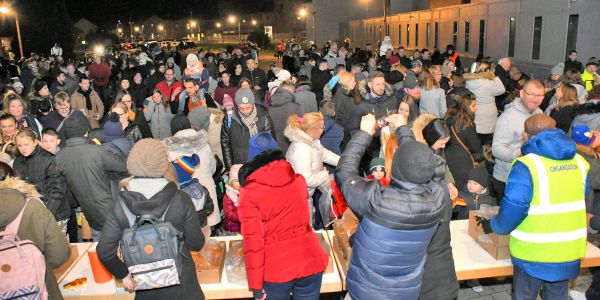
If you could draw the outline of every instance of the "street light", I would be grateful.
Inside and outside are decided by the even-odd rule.
[[[221,23],[219,22],[217,22],[216,25],[217,28],[221,28]]]
[[[135,26],[134,29],[135,32],[139,32],[140,31],[140,27],[139,26]]]
[[[12,11],[12,13],[15,17],[17,34],[19,46],[20,54],[21,57],[24,57],[22,42],[22,40],[20,30],[20,24],[18,18],[18,16],[16,12]],[[8,7],[4,6],[0,7],[0,13],[7,15],[11,13],[11,11]]]
[[[228,19],[229,23],[234,24],[236,24],[235,23],[237,19],[238,29],[238,35],[240,43],[241,41],[241,22],[234,16],[229,16]]]
[[[314,42],[317,43],[317,38],[316,23],[315,19],[316,11],[312,11],[310,12],[305,9],[306,8],[301,8],[299,12],[300,17],[304,18],[310,13],[312,13],[312,26],[314,38]]]
[[[254,27],[255,26],[257,25],[257,21],[256,20],[252,20],[251,23]]]

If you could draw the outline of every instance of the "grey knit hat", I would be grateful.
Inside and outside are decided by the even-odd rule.
[[[554,75],[561,75],[561,77],[564,73],[564,64],[563,62],[559,62],[558,64],[551,69],[551,74]]]
[[[203,130],[208,131],[210,123],[210,116],[211,114],[207,107],[201,106],[200,106],[191,110],[187,116],[191,124],[194,129],[198,130],[202,129]]]
[[[159,140],[148,138],[138,141],[131,150],[127,160],[127,169],[130,174],[137,177],[162,177],[166,174],[167,170],[170,165],[168,159],[167,149],[165,143]]]
[[[242,88],[238,89],[235,95],[235,103],[236,105],[245,104],[255,104],[255,97],[251,90],[248,88]]]

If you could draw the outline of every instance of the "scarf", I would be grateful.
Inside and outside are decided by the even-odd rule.
[[[241,114],[239,114],[243,123],[247,126],[249,130],[250,136],[254,136],[258,131],[257,124],[256,125],[257,119],[257,110],[256,106],[255,106],[251,114],[247,117],[240,113]]]
[[[92,104],[90,96],[92,90],[90,87],[87,91],[87,92],[82,90],[81,87],[78,90],[78,92],[84,96],[86,101],[86,109],[88,110],[92,110]]]
[[[128,119],[133,122],[135,120],[136,116],[136,114],[134,110],[130,109],[128,111]]]

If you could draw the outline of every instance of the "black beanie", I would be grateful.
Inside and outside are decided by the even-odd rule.
[[[488,184],[488,173],[486,169],[482,167],[478,167],[470,170],[468,180],[472,180],[480,184],[483,188],[487,188]]]
[[[449,136],[449,130],[444,120],[442,119],[435,119],[430,122],[423,130],[423,136],[429,147],[431,147],[438,139],[445,138]]]
[[[172,118],[172,119],[170,123],[171,131],[172,135],[174,135],[179,131],[192,128],[189,120],[187,116],[183,114],[179,114]]]
[[[73,111],[64,121],[63,126],[63,131],[68,140],[70,138],[83,137],[91,128],[90,123],[86,116],[80,111]]]
[[[405,181],[418,184],[422,184],[428,182],[433,178],[437,163],[437,161],[431,149],[421,143],[414,141],[409,141],[404,143],[399,147],[394,155],[392,166],[392,180]]]

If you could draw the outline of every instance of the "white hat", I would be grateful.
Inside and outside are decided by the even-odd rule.
[[[277,76],[277,80],[282,81],[283,81],[287,80],[291,78],[291,73],[288,71],[284,69],[283,69],[279,71],[276,76]]]
[[[186,63],[188,64],[192,61],[198,62],[199,60],[198,56],[192,53],[190,54],[188,54],[186,58]]]

